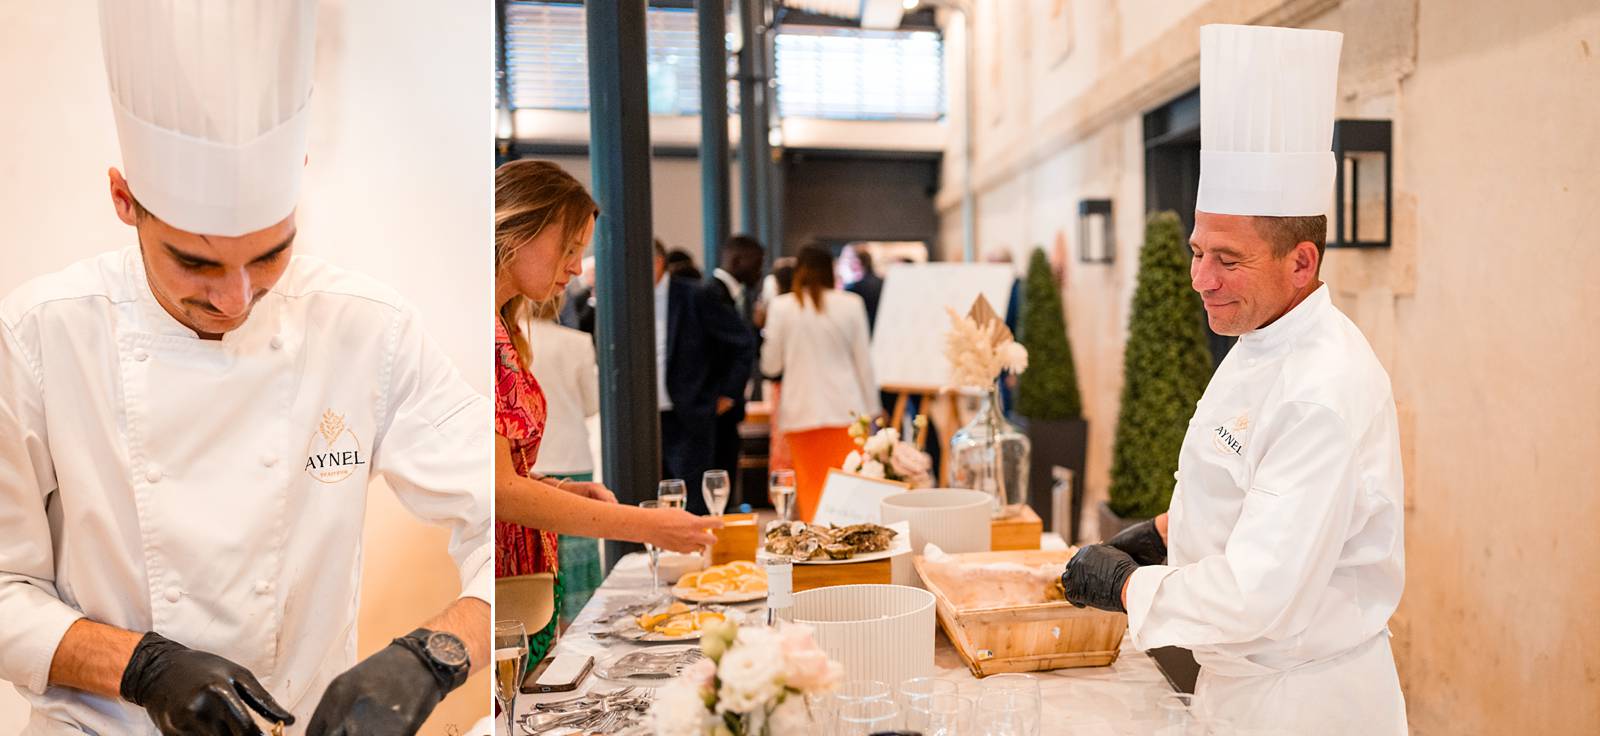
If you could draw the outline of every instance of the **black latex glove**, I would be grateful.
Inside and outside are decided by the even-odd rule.
[[[1083,546],[1068,563],[1061,579],[1067,600],[1079,608],[1091,606],[1101,610],[1116,612],[1126,612],[1122,602],[1122,593],[1125,583],[1138,566],[1127,553],[1107,544]]]
[[[449,689],[416,654],[397,643],[391,643],[334,679],[326,690],[311,719],[307,736],[399,736],[415,734]]]
[[[249,711],[255,711],[271,722],[294,723],[294,717],[274,700],[252,673],[242,666],[214,654],[191,649],[152,632],[141,639],[123,673],[119,688],[124,699],[144,708],[162,734],[189,736],[262,736],[262,732]]]
[[[1151,519],[1128,527],[1109,540],[1108,544],[1126,553],[1140,566],[1163,564],[1167,557],[1167,547],[1156,526],[1155,520]]]

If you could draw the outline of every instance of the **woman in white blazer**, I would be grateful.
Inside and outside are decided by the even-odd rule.
[[[782,427],[791,452],[796,478],[798,518],[809,521],[813,518],[829,468],[838,467],[855,446],[847,428],[855,416],[881,414],[881,403],[870,359],[866,309],[860,296],[835,289],[833,255],[821,246],[805,246],[797,256],[792,292],[775,298],[768,311],[761,358],[761,371],[769,377],[781,378],[783,397],[778,410],[778,424]]]

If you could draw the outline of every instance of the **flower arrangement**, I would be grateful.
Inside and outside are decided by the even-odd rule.
[[[933,486],[931,458],[911,442],[903,441],[894,429],[880,426],[880,421],[864,416],[856,416],[848,431],[859,449],[850,452],[841,469],[868,477],[881,478],[907,483],[913,488],[923,488]],[[926,429],[928,417],[919,414],[912,423],[920,436]]]
[[[1022,374],[1028,366],[1028,353],[1025,347],[1015,341],[1010,331],[981,295],[965,317],[947,307],[953,327],[946,336],[946,355],[951,367],[951,378],[956,387],[990,390],[1002,371],[1007,370],[1015,374]]]
[[[655,736],[803,736],[814,730],[805,698],[832,692],[842,680],[842,667],[818,647],[809,626],[789,624],[777,629],[753,626],[741,627],[732,621],[706,626],[700,644],[705,657],[692,664],[679,678],[660,689],[650,710]]]

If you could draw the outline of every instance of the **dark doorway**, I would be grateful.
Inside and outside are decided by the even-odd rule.
[[[1185,233],[1192,232],[1200,173],[1200,96],[1197,88],[1146,114],[1143,120],[1143,134],[1145,145],[1146,214],[1166,210],[1175,211],[1182,221]],[[1220,365],[1236,338],[1216,335],[1202,319],[1214,365]]]
[[[793,255],[801,245],[814,243],[838,247],[854,241],[919,241],[932,244],[937,239],[938,221],[934,200],[939,185],[940,153],[789,149],[782,162],[782,210],[783,238],[782,255]]]

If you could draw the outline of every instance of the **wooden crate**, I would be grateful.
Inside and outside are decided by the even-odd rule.
[[[1023,505],[1020,513],[1009,518],[994,520],[991,525],[991,551],[1040,550],[1043,525],[1040,518],[1031,507]]]
[[[729,514],[722,517],[725,524],[723,528],[714,532],[717,537],[717,543],[712,547],[712,565],[720,565],[736,560],[755,561],[759,535],[755,514]]]
[[[886,558],[873,561],[823,565],[793,564],[792,587],[795,592],[828,586],[862,584],[890,584],[892,576],[891,571],[891,559]]]
[[[999,673],[1041,671],[1073,667],[1106,666],[1115,661],[1128,623],[1125,615],[1088,608],[1080,609],[1064,601],[1012,607],[987,607],[959,604],[952,599],[953,586],[964,583],[927,574],[921,555],[912,560],[927,589],[935,595],[939,623],[977,678]],[[1029,567],[1047,563],[1065,565],[1071,554],[1071,550],[1034,550],[960,554],[951,556],[965,563],[1017,562]],[[983,585],[981,578],[974,578],[968,585]]]

